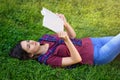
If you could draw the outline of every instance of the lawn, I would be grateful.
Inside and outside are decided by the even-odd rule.
[[[0,0],[0,80],[120,80],[120,63],[118,59],[114,60],[113,62],[106,65],[96,66],[83,65],[76,68],[70,69],[64,69],[58,68],[54,69],[50,67],[43,64],[38,63],[37,61],[31,60],[25,61],[21,61],[17,59],[14,59],[8,56],[9,50],[20,40],[26,40],[28,39],[37,40],[44,34],[53,34],[53,32],[47,29],[42,26],[42,21],[43,17],[40,12],[43,6],[44,7],[56,13],[61,13],[65,15],[68,21],[77,33],[77,38],[90,37],[109,36],[109,35],[113,36],[119,33],[120,33],[120,0]]]

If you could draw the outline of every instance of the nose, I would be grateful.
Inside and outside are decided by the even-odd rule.
[[[30,44],[34,44],[34,41],[30,40]]]

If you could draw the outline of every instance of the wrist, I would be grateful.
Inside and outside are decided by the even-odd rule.
[[[69,42],[70,40],[70,39],[67,35],[64,39],[65,42]]]
[[[64,25],[66,28],[68,26],[68,22],[65,22]]]

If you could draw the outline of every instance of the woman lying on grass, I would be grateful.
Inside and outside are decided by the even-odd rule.
[[[31,40],[27,40],[21,41],[13,48],[9,54],[12,58],[13,57],[17,58],[21,60],[36,59],[38,62],[43,63],[47,65],[49,65],[53,67],[65,67],[70,66],[76,64],[78,64],[99,65],[110,63],[112,61],[119,55],[120,51],[120,34],[117,35],[113,37],[106,37],[94,38],[90,38],[76,39],[76,34],[72,27],[69,24],[66,20],[64,16],[65,15],[59,14],[58,15],[64,22],[64,26],[66,30],[66,32],[60,32],[54,35],[45,35],[41,38],[40,38],[38,42]]]

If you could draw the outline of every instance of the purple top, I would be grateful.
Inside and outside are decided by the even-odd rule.
[[[93,63],[93,45],[90,38],[83,38],[82,40],[81,38],[82,44],[81,46],[77,45],[75,45],[75,46],[79,53],[82,58],[82,62],[81,60],[80,64],[87,64],[92,65]],[[48,57],[47,61],[46,59],[47,64],[53,67],[61,67],[62,63],[62,58],[65,57],[69,57],[70,55],[70,53],[66,45],[65,44],[61,44],[59,45],[58,45],[54,51],[50,56],[51,57]],[[39,42],[43,44],[48,43],[49,45],[49,49],[53,47],[55,44],[54,42],[44,41]],[[79,38],[78,40],[80,40]]]

